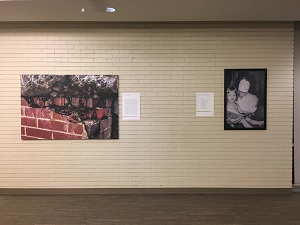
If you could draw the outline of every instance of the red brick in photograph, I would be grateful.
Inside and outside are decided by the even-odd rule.
[[[118,100],[118,76],[104,75],[67,75],[63,76],[49,75],[21,75],[21,136],[22,140],[41,140],[45,139],[49,140],[53,139],[62,140],[95,139],[118,139],[118,109],[114,108]]]

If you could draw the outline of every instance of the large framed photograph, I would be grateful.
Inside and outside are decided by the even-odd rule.
[[[267,69],[225,69],[224,72],[224,130],[266,130],[266,107],[267,95],[266,97],[267,89]]]
[[[21,140],[62,140],[97,139],[119,139],[118,116],[118,75],[58,75],[34,74],[32,75],[21,75]]]

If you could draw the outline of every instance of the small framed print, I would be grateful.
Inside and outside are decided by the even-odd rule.
[[[267,69],[225,69],[224,72],[224,130],[266,130],[266,124],[267,120],[266,116],[267,88]]]

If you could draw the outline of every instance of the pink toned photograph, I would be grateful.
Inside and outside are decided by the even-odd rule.
[[[119,139],[118,116],[118,75],[21,75],[21,140],[68,140],[91,139]]]

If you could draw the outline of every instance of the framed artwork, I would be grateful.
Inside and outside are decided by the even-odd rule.
[[[225,69],[224,72],[224,130],[266,130],[267,118],[266,119],[267,85],[267,69]]]
[[[118,75],[46,75],[42,74],[38,75],[21,75],[21,140],[68,140],[91,139],[119,139],[118,114]]]

